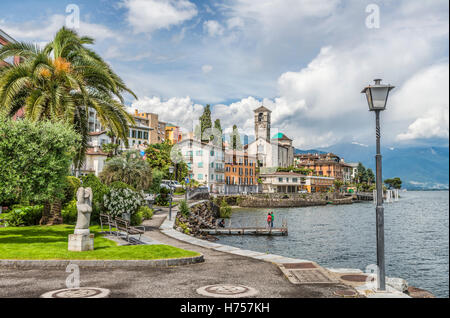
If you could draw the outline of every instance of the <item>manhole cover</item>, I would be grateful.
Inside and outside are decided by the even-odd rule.
[[[79,288],[74,288],[62,289],[48,292],[41,295],[41,298],[104,298],[109,296],[111,290],[101,288],[89,287],[81,287]]]
[[[248,297],[256,295],[259,292],[255,289],[247,286],[241,285],[235,284],[237,285],[227,284],[219,284],[215,285],[210,285],[199,288],[195,291],[201,295],[213,297],[230,298]]]
[[[329,277],[320,270],[318,269],[312,269],[310,270],[289,270],[289,274],[290,273],[295,276],[295,278],[299,281],[297,282],[301,284],[306,283],[335,283],[336,281]]]
[[[350,290],[338,290],[334,292],[335,295],[343,297],[356,297],[358,295],[356,291]]]
[[[348,281],[355,282],[366,282],[367,280],[368,275],[345,275],[341,276],[341,279]],[[374,277],[373,279],[372,277],[370,281],[374,281]]]
[[[318,268],[312,263],[286,263],[282,265],[287,269],[305,269]]]

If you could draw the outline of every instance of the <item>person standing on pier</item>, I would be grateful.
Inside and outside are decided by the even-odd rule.
[[[272,217],[269,211],[267,218],[268,229],[269,228],[271,228],[271,225]]]
[[[270,225],[272,229],[273,227],[274,219],[274,215],[273,211],[270,213],[271,217],[271,224]]]

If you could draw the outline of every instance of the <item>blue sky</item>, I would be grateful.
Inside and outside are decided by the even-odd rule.
[[[242,0],[206,1],[179,0],[63,1],[59,0],[15,1],[3,0],[0,28],[17,40],[45,44],[67,20],[66,5],[73,4],[79,8],[80,18],[78,33],[96,38],[95,48],[138,95],[138,102],[128,95],[127,106],[158,113],[164,121],[179,123],[185,130],[191,129],[206,103],[212,105],[213,119],[220,118],[227,131],[236,123],[243,133],[253,134],[253,110],[262,103],[273,110],[273,126],[293,139],[296,146],[302,148],[321,147],[341,142],[373,143],[374,120],[360,91],[375,78],[379,77],[396,86],[388,103],[388,110],[383,113],[383,141],[388,145],[397,146],[413,144],[448,144],[448,1],[392,0],[376,1],[346,0],[300,0],[260,1]],[[379,27],[369,28],[366,21],[373,11],[366,12],[369,4],[376,4],[379,11]]]

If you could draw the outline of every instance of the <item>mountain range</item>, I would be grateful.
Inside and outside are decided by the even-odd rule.
[[[400,177],[403,182],[403,188],[410,190],[428,190],[449,189],[449,147],[435,146],[417,146],[413,147],[381,147],[382,161],[382,174],[383,180],[389,178]],[[306,150],[295,149],[295,153],[325,153],[332,152],[345,160],[345,162],[360,162],[367,168],[371,168],[375,173],[375,147],[354,142],[337,144],[329,147]]]

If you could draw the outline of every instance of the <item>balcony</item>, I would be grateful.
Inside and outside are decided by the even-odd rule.
[[[218,167],[214,168],[215,172],[222,173],[226,172],[224,171],[226,170],[222,167]]]

